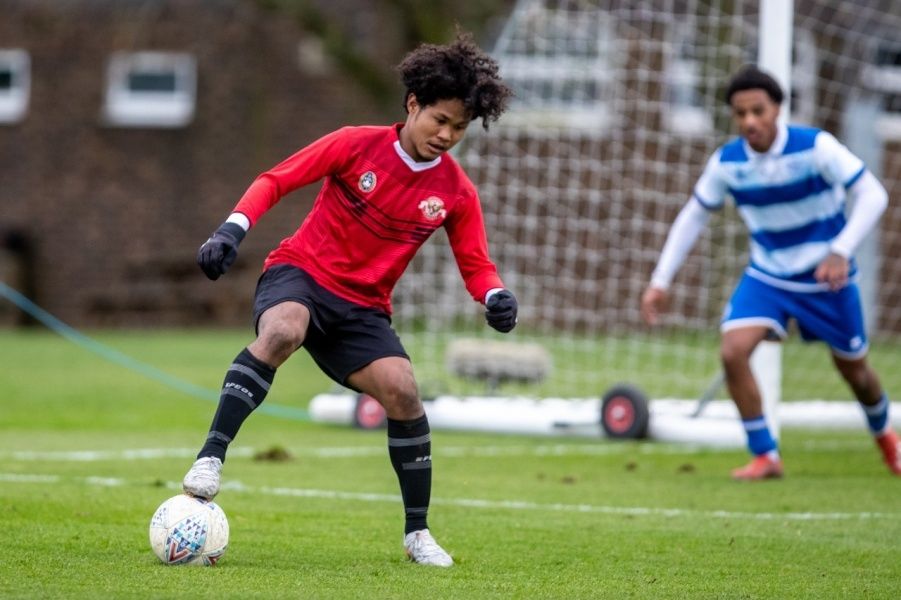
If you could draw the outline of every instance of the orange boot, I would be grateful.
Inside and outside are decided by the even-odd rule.
[[[756,456],[748,465],[736,469],[732,471],[732,477],[737,480],[748,481],[760,480],[772,478],[781,478],[784,474],[782,461],[778,458],[774,459],[764,454]]]
[[[901,475],[901,438],[891,429],[885,433],[875,438],[876,442],[880,449],[884,460],[890,470],[896,475]]]

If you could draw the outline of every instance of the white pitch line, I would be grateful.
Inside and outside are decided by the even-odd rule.
[[[800,512],[780,513],[760,513],[721,511],[704,511],[673,508],[633,507],[621,507],[598,505],[553,503],[547,504],[516,500],[452,499],[432,498],[432,504],[471,508],[584,513],[636,516],[661,516],[665,517],[718,518],[745,520],[781,520],[804,521],[839,520],[860,520],[882,518],[901,518],[901,514],[864,512],[860,513],[846,513],[840,512],[824,513]],[[400,496],[385,494],[362,493],[296,488],[271,488],[265,487],[254,490],[250,488],[234,487],[233,491],[271,495],[338,500],[377,502],[401,502]]]
[[[735,451],[684,444],[634,443],[603,443],[599,444],[554,444],[478,446],[444,446],[436,445],[434,455],[438,457],[454,458],[469,457],[506,457],[529,456],[542,457],[565,456],[595,456],[618,455],[634,453],[644,455],[686,455]],[[196,454],[196,448],[148,448],[144,449],[53,451],[0,451],[0,458],[21,461],[65,461],[69,462],[130,461],[170,458],[193,458]],[[287,450],[290,454],[301,457],[330,459],[384,456],[387,451],[384,445],[374,446],[295,448]],[[833,441],[827,440],[803,442],[804,451],[816,451],[829,452],[866,449],[872,446],[870,439]],[[234,447],[229,450],[229,456],[252,457],[258,450],[248,447]]]
[[[58,483],[61,479],[59,476],[53,475],[18,474],[0,473],[0,481],[15,483]]]
[[[901,513],[867,512],[790,512],[784,513],[764,512],[760,513],[717,510],[711,511],[672,508],[553,503],[539,503],[522,500],[497,500],[454,498],[432,498],[431,503],[437,505],[493,510],[579,513],[653,517],[705,519],[711,518],[753,521],[851,521],[878,519],[901,519]],[[222,485],[222,491],[263,495],[282,496],[363,502],[396,503],[401,502],[401,496],[392,494],[349,492],[345,491],[282,487],[265,487],[254,488],[233,480]],[[91,486],[116,487],[136,484],[124,479],[95,476],[66,478],[55,475],[9,474],[0,473],[0,481],[15,483],[55,483],[70,481]],[[165,488],[181,490],[180,482],[166,482]]]
[[[544,444],[533,446],[516,445],[506,446],[443,446],[434,455],[450,458],[470,457],[529,456],[590,456],[615,455],[636,452],[642,454],[696,454],[703,449],[682,445],[646,444],[607,444],[589,445]],[[145,449],[110,450],[52,451],[22,451],[0,452],[0,458],[24,461],[46,461],[91,462],[124,460],[128,461],[167,458],[193,458],[197,452],[197,448],[150,448]],[[387,455],[387,446],[371,446],[304,448],[288,449],[292,455],[310,458],[351,458]],[[236,447],[229,450],[229,456],[251,457],[258,451],[248,447]]]
[[[128,461],[167,458],[193,458],[197,453],[197,449],[181,448],[150,448],[148,449],[101,450],[55,451],[22,451],[0,452],[0,457],[23,461],[55,461],[78,462],[116,461],[123,460]],[[253,448],[239,448],[230,449],[230,455],[243,456],[253,456]]]

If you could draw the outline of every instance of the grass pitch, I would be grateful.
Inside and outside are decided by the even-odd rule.
[[[48,332],[1,332],[0,337],[0,537],[0,598],[404,598],[891,598],[901,586],[896,540],[901,539],[901,479],[889,476],[864,428],[848,432],[783,431],[784,481],[744,484],[729,481],[728,470],[748,459],[743,451],[715,451],[655,443],[615,443],[599,440],[433,432],[434,488],[430,524],[435,536],[458,562],[451,570],[427,568],[405,562],[402,549],[402,510],[383,432],[365,432],[265,414],[252,415],[234,445],[224,472],[225,487],[217,499],[229,517],[232,543],[216,568],[165,567],[151,554],[147,537],[148,520],[159,503],[173,494],[205,435],[215,404],[108,361]],[[230,360],[249,339],[244,333],[198,332],[106,332],[95,336],[100,342],[186,382],[215,391]],[[301,410],[313,395],[331,386],[302,351],[280,370],[268,402]],[[288,461],[267,460],[256,455],[281,447],[291,455]]]

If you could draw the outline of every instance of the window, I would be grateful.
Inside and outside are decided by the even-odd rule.
[[[794,123],[814,125],[816,116],[816,89],[818,73],[817,47],[812,33],[808,30],[797,28],[794,33],[795,38],[793,43],[791,95],[790,104],[789,120]]]
[[[110,125],[124,127],[144,127],[175,128],[187,126],[194,117],[196,89],[196,62],[192,55],[183,53],[161,52],[138,52],[134,53],[115,53],[108,63],[106,96],[103,111],[103,121]]]
[[[297,47],[297,55],[298,67],[304,72],[316,76],[327,76],[331,75],[336,71],[334,61],[329,54],[321,37],[309,35],[299,41]]]
[[[879,112],[874,129],[880,134],[883,139],[901,140],[901,42],[883,40],[875,49],[874,55],[871,64],[864,67],[861,74],[862,85],[870,91],[879,95]]]
[[[27,111],[30,93],[30,57],[26,51],[19,49],[0,50],[0,123],[9,124],[20,122],[24,117]]]
[[[682,135],[706,135],[712,132],[714,128],[712,108],[704,104],[702,69],[703,59],[698,52],[698,46],[694,43],[696,32],[694,27],[686,23],[674,23],[669,31],[671,50],[665,54],[669,57],[665,75],[666,105],[662,113],[663,125],[669,130]]]
[[[505,82],[513,88],[515,94],[501,124],[542,128],[573,128],[597,131],[607,125],[611,118],[610,110],[613,79],[613,26],[605,12],[594,9],[568,10],[533,3],[514,12],[501,35],[495,53]]]

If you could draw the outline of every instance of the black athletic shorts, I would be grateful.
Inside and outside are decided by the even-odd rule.
[[[310,310],[311,322],[302,346],[307,350],[324,373],[340,384],[349,387],[346,377],[377,359],[392,356],[409,357],[392,327],[390,316],[381,310],[356,304],[338,297],[315,282],[311,276],[301,269],[291,265],[276,265],[265,271],[259,278],[255,292],[253,322],[256,330],[261,315],[265,310],[285,301],[300,302]]]

